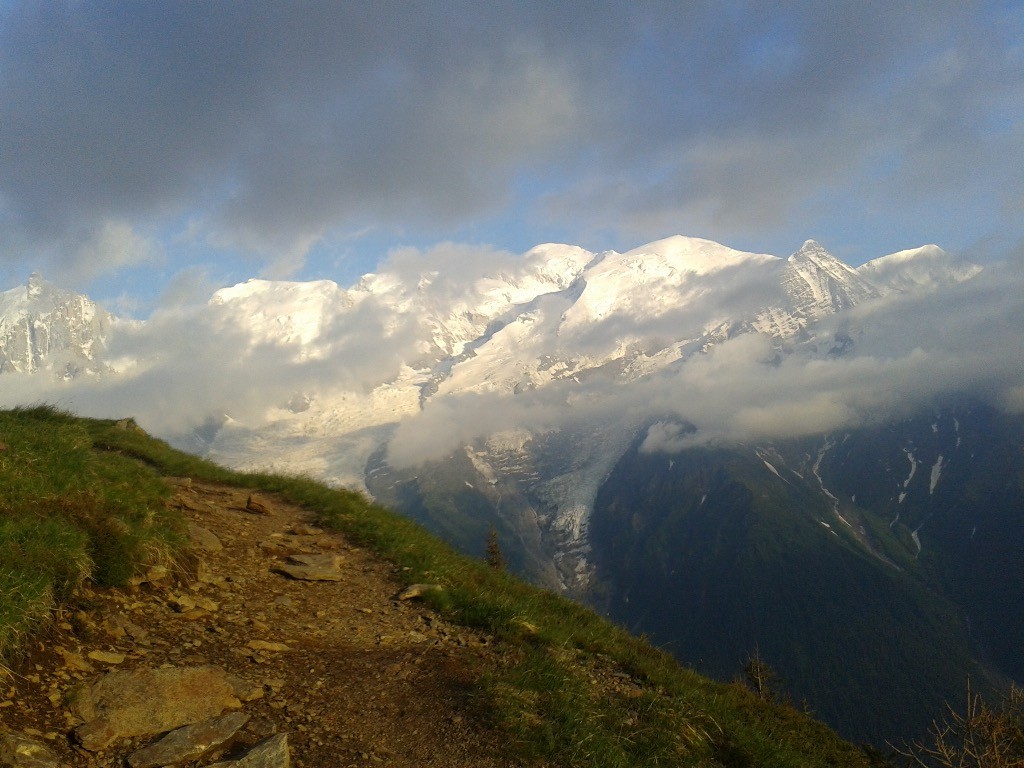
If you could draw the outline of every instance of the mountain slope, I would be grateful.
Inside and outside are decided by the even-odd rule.
[[[676,557],[723,578],[714,585],[722,610],[746,591],[782,608],[773,639],[738,612],[715,619],[735,629],[736,652],[748,653],[750,638],[776,653],[797,698],[806,696],[852,735],[899,737],[934,710],[940,697],[959,693],[952,680],[982,662],[999,674],[1019,674],[1012,648],[1018,593],[1002,593],[979,553],[964,555],[964,531],[949,527],[948,545],[939,546],[940,516],[913,507],[922,499],[1001,510],[997,526],[1014,531],[1015,464],[988,458],[992,483],[973,497],[943,496],[955,470],[981,478],[985,451],[961,452],[915,448],[903,425],[890,441],[862,436],[948,404],[966,380],[985,401],[1012,408],[1024,386],[1011,367],[1024,305],[974,269],[925,246],[852,269],[811,240],[787,259],[736,250],[698,238],[672,237],[618,254],[549,243],[518,257],[490,252],[483,258],[454,246],[393,256],[355,285],[253,281],[221,290],[208,305],[178,314],[165,313],[108,341],[111,355],[133,352],[139,364],[73,394],[84,399],[108,387],[150,411],[176,444],[244,469],[283,469],[366,491],[445,536],[465,553],[480,554],[493,527],[513,567],[537,582],[612,609],[624,623],[643,629],[641,618],[672,642],[679,630],[654,598],[640,617],[626,603],[632,565],[640,571]],[[669,457],[717,446],[719,469],[754,495],[720,518],[673,507],[673,494],[648,478],[640,450],[660,422],[656,449]],[[843,683],[819,688],[810,670],[836,663],[816,652],[798,659],[800,625],[824,632],[823,618],[805,607],[823,597],[813,589],[832,582],[843,641],[860,650],[842,669]],[[647,522],[637,531],[591,530],[596,503],[624,494],[631,471],[644,481],[631,499]],[[854,617],[860,601],[892,635],[945,638],[896,668],[897,651],[869,639],[872,629]],[[906,718],[879,716],[869,697],[886,669]],[[979,414],[957,416],[964,431],[990,429],[1006,415],[1000,411],[986,420]],[[658,535],[663,525],[709,544],[698,551]],[[795,587],[785,600],[753,576],[762,572]],[[991,307],[990,313],[964,323],[944,308]],[[708,669],[729,678],[741,660],[719,658]],[[1020,449],[1008,427],[999,451],[1008,456]],[[981,526],[977,543],[998,549],[998,536]],[[941,659],[943,672],[926,684],[929,659]],[[992,332],[1003,349],[999,355],[984,353]],[[1011,572],[1017,565],[1008,551],[995,559]],[[730,587],[729,557],[744,564]],[[30,374],[13,374],[39,399]],[[907,450],[922,466],[911,479]],[[728,544],[716,524],[734,525]],[[865,449],[839,460],[861,438]],[[998,594],[1009,594],[1012,607],[1000,609]],[[637,534],[629,548],[608,544]],[[802,555],[784,563],[786,546]],[[175,421],[174,402],[188,414]],[[668,576],[650,571],[650,585]]]
[[[583,608],[460,555],[410,522],[349,492],[329,489],[307,479],[239,474],[175,451],[124,422],[83,421],[49,409],[0,413],[0,433],[9,443],[0,462],[0,478],[10,487],[29,468],[39,514],[68,527],[108,522],[102,499],[117,498],[127,475],[146,498],[132,510],[141,522],[187,517],[202,553],[177,551],[168,568],[153,568],[142,546],[125,564],[122,583],[135,573],[140,585],[126,593],[77,584],[82,601],[73,623],[57,627],[28,659],[27,675],[14,681],[20,707],[0,707],[0,722],[35,740],[41,726],[55,729],[52,744],[66,759],[53,764],[111,765],[140,744],[138,739],[118,739],[118,720],[94,721],[95,710],[145,706],[147,697],[136,691],[113,705],[93,688],[77,711],[86,724],[64,718],[64,693],[78,676],[92,686],[91,661],[120,670],[103,678],[108,687],[140,673],[150,682],[157,674],[214,661],[240,676],[227,690],[239,692],[252,719],[242,734],[243,743],[286,730],[297,760],[312,766],[336,765],[340,755],[366,761],[373,754],[392,765],[461,765],[485,764],[608,766],[867,766],[865,756],[805,713],[763,702],[744,689],[703,679]],[[315,562],[345,577],[321,582],[283,579],[289,554],[297,564]],[[112,740],[97,756],[86,756],[64,738],[70,727],[91,747]],[[429,585],[418,604],[396,598],[403,586]],[[189,590],[171,581],[175,563],[190,567]],[[5,595],[10,566],[24,567],[24,551],[0,573],[0,595]],[[76,463],[59,465],[51,459],[66,453],[72,436]],[[86,501],[71,509],[53,489]],[[250,684],[255,670],[266,685]],[[229,694],[224,708],[241,704]]]
[[[788,692],[851,738],[879,743],[922,732],[944,701],[959,700],[967,675],[983,690],[988,674],[974,659],[968,631],[957,606],[915,567],[912,556],[877,540],[887,529],[864,519],[871,515],[843,502],[841,512],[823,491],[810,467],[788,464],[782,454],[807,455],[796,446],[717,448],[695,448],[672,454],[644,453],[635,445],[621,460],[598,493],[590,526],[591,555],[595,570],[592,599],[634,632],[643,632],[684,661],[720,679],[740,673],[743,661],[757,652],[777,669]],[[833,477],[822,469],[826,484]]]

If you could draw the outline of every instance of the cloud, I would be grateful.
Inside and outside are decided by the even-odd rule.
[[[675,422],[657,421],[648,428],[646,435],[639,448],[642,453],[677,453],[683,450],[688,444],[686,437],[688,431],[684,425]]]
[[[389,461],[407,467],[446,457],[461,447],[512,429],[546,436],[560,431],[579,440],[575,453],[602,442],[643,433],[643,450],[672,452],[690,445],[779,439],[886,422],[963,395],[980,398],[1012,412],[1024,411],[1024,274],[1017,253],[962,284],[870,301],[810,326],[807,333],[781,343],[753,333],[737,334],[654,374],[626,383],[618,375],[621,367],[600,364],[611,350],[634,340],[655,350],[705,328],[709,317],[726,317],[771,300],[774,262],[748,269],[725,270],[687,282],[693,298],[659,316],[636,317],[614,312],[603,322],[574,331],[563,324],[572,299],[553,295],[528,306],[532,325],[518,330],[513,322],[495,334],[524,329],[523,344],[504,360],[498,377],[467,377],[475,391],[446,386],[467,367],[490,361],[486,343],[466,356],[432,395],[427,369],[442,359],[445,323],[468,323],[480,334],[489,316],[475,313],[481,303],[502,301],[491,280],[500,271],[504,288],[537,278],[552,255],[541,250],[518,256],[485,247],[446,243],[430,250],[393,250],[385,271],[346,291],[328,280],[310,284],[247,284],[212,303],[195,301],[207,279],[201,272],[183,272],[149,321],[116,323],[110,338],[110,357],[123,370],[120,376],[57,383],[40,376],[5,375],[3,403],[52,402],[89,416],[135,416],[147,429],[165,436],[179,435],[225,415],[257,431],[284,415],[295,393],[308,393],[325,409],[299,425],[308,439],[331,439],[345,432],[348,415],[333,411],[331,398],[348,392],[367,404],[375,392],[405,404],[393,414]],[[567,360],[580,366],[575,375],[549,380],[540,374]],[[425,386],[422,409],[417,411],[416,381]],[[837,337],[850,340],[845,352],[835,353]],[[314,341],[303,345],[302,334],[314,328]],[[557,349],[532,343],[553,339]],[[494,304],[487,311],[500,313],[504,305]]]
[[[1010,412],[1024,409],[1024,373],[1019,365],[1024,356],[1024,275],[1013,265],[992,268],[971,280],[939,290],[869,302],[813,326],[811,340],[792,343],[784,354],[766,337],[751,333],[729,339],[660,374],[624,385],[613,376],[593,375],[581,382],[563,381],[513,394],[453,395],[427,403],[422,413],[403,420],[388,448],[393,461],[405,466],[443,458],[454,449],[503,429],[520,428],[539,434],[560,429],[598,433],[645,428],[642,451],[674,452],[698,444],[767,441],[879,424],[965,396],[979,398]],[[837,333],[853,338],[853,348],[842,355],[830,354]]]
[[[39,402],[51,402],[86,416],[113,417],[132,415],[148,430],[167,437],[181,436],[209,421],[227,416],[244,425],[263,426],[299,392],[359,392],[397,377],[404,360],[415,357],[417,337],[405,319],[393,317],[372,301],[364,302],[323,327],[317,341],[321,354],[311,354],[298,338],[272,343],[250,329],[242,307],[227,304],[175,302],[158,309],[146,322],[122,321],[115,324],[108,339],[107,359],[120,370],[117,375],[82,377],[71,382],[57,381],[44,375],[5,375],[2,401],[6,406]],[[174,299],[191,299],[194,285],[187,285]],[[188,284],[194,276],[189,274],[182,279]]]
[[[426,461],[442,459],[479,438],[524,427],[535,432],[540,432],[563,425],[566,421],[564,406],[560,409],[557,402],[542,398],[509,399],[493,394],[472,394],[455,397],[443,398],[431,403],[419,414],[401,422],[388,446],[387,457],[389,464],[398,468],[414,467]]]
[[[0,19],[0,143],[13,149],[0,163],[0,194],[14,223],[40,240],[74,231],[99,218],[164,221],[188,213],[213,242],[265,254],[274,262],[295,263],[328,228],[378,221],[426,221],[439,228],[494,207],[507,197],[507,181],[523,161],[538,163],[567,142],[577,118],[577,77],[552,40],[533,33],[529,13],[520,32],[497,11],[483,13],[455,4],[442,13],[425,6],[401,7],[368,2],[291,8],[272,3],[163,6],[9,4]]]
[[[725,242],[786,242],[779,234],[854,230],[861,260],[872,257],[872,242],[900,242],[912,227],[923,238],[960,247],[993,230],[1020,232],[1013,219],[1024,190],[1024,173],[1004,162],[1021,151],[1024,80],[1019,36],[1024,20],[1017,9],[948,3],[930,5],[927,13],[904,4],[881,8],[855,3],[796,3],[772,10],[747,8],[740,14],[709,13],[692,33],[679,35],[670,21],[654,33],[646,55],[653,69],[672,53],[676,64],[653,86],[634,89],[632,102],[613,115],[605,150],[578,180],[548,194],[545,199],[551,219],[584,217],[599,231],[613,227],[631,239],[672,232],[698,233]],[[978,204],[961,204],[967,186]]]
[[[448,243],[426,251],[395,250],[384,278],[391,291],[379,295],[362,288],[345,290],[330,282],[244,285],[233,297],[210,301],[211,277],[203,268],[178,271],[161,298],[159,308],[144,322],[122,321],[115,324],[108,340],[107,358],[121,371],[117,376],[81,379],[71,383],[52,381],[43,376],[5,376],[3,400],[6,405],[42,401],[58,403],[84,415],[105,416],[134,415],[149,431],[168,436],[182,435],[212,419],[228,416],[244,425],[263,426],[299,392],[328,397],[340,392],[365,395],[376,386],[393,382],[408,365],[436,361],[440,353],[433,345],[437,328],[431,319],[453,306],[455,316],[482,299],[478,283],[496,267],[514,280],[537,266],[535,258],[523,258],[484,247]],[[476,424],[485,424],[485,405]],[[291,333],[279,332],[291,323]],[[418,269],[425,266],[428,279]]]
[[[58,267],[63,281],[72,285],[80,285],[101,274],[145,263],[157,263],[163,259],[163,248],[152,238],[140,235],[127,222],[107,220],[87,235],[86,239],[68,256],[58,257]]]
[[[795,2],[773,7],[746,3],[598,3],[585,14],[546,2],[395,4],[364,1],[345,3],[44,4],[13,1],[0,8],[0,146],[0,213],[8,258],[28,259],[53,246],[69,254],[108,222],[122,222],[136,232],[168,231],[192,221],[190,232],[204,243],[257,256],[269,277],[294,274],[317,245],[367,227],[418,243],[513,218],[576,234],[606,231],[618,242],[684,231],[728,241],[790,237],[795,229],[851,229],[873,215],[866,237],[894,237],[911,217],[937,230],[923,239],[957,245],[993,232],[1017,231],[1024,175],[1009,159],[1024,150],[1021,15],[1012,5],[936,2],[927,5]],[[83,274],[122,263],[82,252]]]
[[[190,267],[174,274],[165,287],[158,300],[161,307],[169,308],[198,305],[207,301],[217,288],[208,268],[200,267]]]

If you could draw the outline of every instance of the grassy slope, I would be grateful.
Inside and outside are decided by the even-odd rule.
[[[798,478],[782,482],[751,450],[702,447],[675,456],[671,468],[666,457],[631,451],[610,475],[596,501],[589,528],[597,577],[611,584],[607,600],[611,617],[650,634],[651,639],[711,675],[725,678],[738,672],[744,660],[758,649],[778,671],[790,692],[847,736],[879,744],[919,736],[947,701],[961,702],[964,678],[985,681],[985,673],[972,659],[968,638],[953,605],[907,574],[884,565],[854,545],[818,522],[832,515],[822,496],[801,485]],[[886,525],[876,531],[882,542],[892,537]]]
[[[508,665],[479,682],[480,699],[523,757],[536,756],[564,766],[716,765],[733,766],[856,766],[868,764],[860,752],[819,723],[794,710],[767,705],[742,688],[718,684],[680,667],[669,657],[575,603],[527,585],[457,553],[413,523],[350,492],[329,489],[309,479],[233,472],[177,451],[137,431],[117,427],[114,422],[81,420],[46,408],[0,413],[0,488],[0,526],[0,647],[11,653],[19,635],[29,630],[89,572],[98,581],[114,584],[124,581],[137,566],[169,556],[180,542],[180,522],[165,512],[166,489],[156,475],[183,475],[279,493],[316,511],[322,523],[340,530],[404,568],[408,582],[438,582],[445,587],[431,602],[451,620],[489,630],[506,642]],[[638,698],[594,695],[589,669],[599,664],[620,666],[641,682],[646,694]]]
[[[123,456],[96,454],[85,423],[50,409],[40,408],[0,413],[0,656],[7,655],[34,625],[48,616],[55,603],[67,597],[86,576],[101,584],[122,584],[139,564],[164,561],[184,541],[182,521],[166,510],[163,502],[170,493],[156,473]]]

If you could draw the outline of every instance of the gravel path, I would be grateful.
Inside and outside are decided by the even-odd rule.
[[[57,754],[62,764],[81,766],[123,766],[128,755],[152,739],[147,737],[124,738],[105,751],[90,753],[76,743],[74,728],[79,723],[67,705],[74,689],[108,670],[215,664],[243,681],[242,710],[251,716],[235,741],[248,746],[272,734],[287,734],[293,766],[477,766],[482,768],[519,765],[501,756],[500,737],[489,729],[472,695],[472,682],[484,670],[501,664],[500,654],[489,637],[443,621],[417,600],[398,600],[394,566],[349,543],[342,535],[313,528],[310,513],[276,499],[218,485],[177,480],[173,503],[192,521],[191,536],[199,558],[194,579],[176,582],[158,566],[129,590],[83,590],[81,612],[59,616],[53,628],[34,642],[26,659],[0,685],[0,724],[37,738]],[[283,570],[318,568],[327,580],[310,581],[289,577]],[[205,765],[232,753],[227,747],[190,765]]]

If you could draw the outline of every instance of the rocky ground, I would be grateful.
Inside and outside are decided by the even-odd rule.
[[[313,527],[309,513],[270,497],[256,497],[244,490],[177,479],[173,502],[189,519],[195,557],[182,579],[170,568],[156,566],[128,590],[82,589],[77,603],[82,609],[62,614],[46,632],[32,641],[27,656],[0,679],[0,766],[209,766],[483,766],[517,766],[501,754],[500,737],[490,729],[470,685],[483,670],[501,664],[500,652],[488,636],[443,621],[416,599],[401,599],[393,567],[335,534]]]

